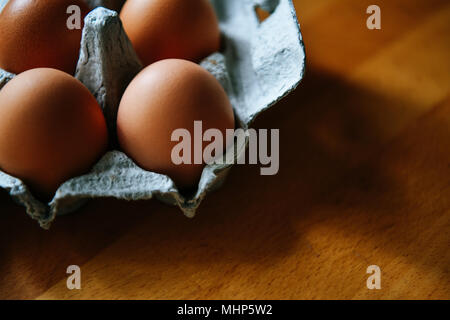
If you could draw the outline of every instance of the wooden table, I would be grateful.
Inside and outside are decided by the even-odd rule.
[[[168,207],[156,201],[130,203],[113,200],[94,200],[74,215],[58,218],[50,231],[41,230],[3,191],[0,198],[0,298],[51,299],[352,299],[449,299],[450,294],[450,3],[446,0],[417,0],[377,1],[382,13],[382,30],[369,31],[366,27],[366,8],[373,2],[362,0],[304,0],[296,2],[308,55],[307,77],[297,91],[258,120],[256,128],[281,128],[281,162],[279,175],[271,177],[260,176],[258,166],[239,166],[234,169],[224,187],[206,199],[194,220],[186,219],[177,208]],[[70,291],[66,286],[68,265],[80,265],[82,272],[82,289]],[[377,264],[381,269],[381,290],[368,290],[366,268]]]

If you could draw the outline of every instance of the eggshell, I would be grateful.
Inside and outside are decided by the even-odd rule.
[[[170,0],[127,0],[120,14],[125,30],[142,62],[145,66],[162,59],[177,58],[198,61],[212,53],[218,51],[220,46],[220,32],[217,18],[213,8],[208,0],[192,0],[188,1]]]
[[[202,121],[203,132],[211,128],[218,129],[222,132],[223,137],[226,137],[226,129],[234,129],[234,114],[229,100],[224,90],[218,81],[206,70],[194,63],[185,60],[170,59],[157,62],[144,69],[131,83],[125,92],[119,107],[117,125],[118,140],[123,150],[143,168],[149,171],[165,174],[172,178],[179,189],[188,189],[195,186],[198,182],[205,164],[193,164],[194,149],[191,147],[192,164],[175,165],[171,158],[172,150],[178,143],[170,140],[175,129],[186,129],[190,132],[193,146],[194,132],[194,121]]]
[[[10,0],[0,14],[0,67],[15,74],[34,68],[43,67],[55,68],[73,74],[75,70],[79,54],[84,16],[90,11],[84,0]],[[66,12],[70,5],[76,5],[81,9],[80,22],[81,29],[68,30],[67,21],[71,15]]]
[[[105,120],[98,104],[95,99],[83,84],[68,74],[54,69],[40,68],[24,72],[13,79],[0,91],[0,168],[7,173],[19,178],[32,188],[37,196],[47,199],[54,193],[59,185],[70,178],[86,173],[105,151],[107,147],[107,132]]]

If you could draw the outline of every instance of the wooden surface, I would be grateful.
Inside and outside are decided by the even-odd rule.
[[[281,164],[278,176],[261,177],[257,166],[241,166],[234,168],[224,188],[208,197],[193,220],[186,219],[178,209],[166,206],[156,201],[131,203],[109,200],[94,200],[76,214],[58,218],[50,231],[43,231],[4,193],[0,193],[0,298],[51,299],[228,299],[325,299],[450,298],[450,3],[446,0],[418,0],[376,1],[382,11],[382,31],[370,31],[365,27],[366,9],[373,2],[362,0],[295,1],[307,49],[308,63],[307,77],[297,91],[257,121],[257,128],[281,128]],[[82,269],[82,291],[69,291],[66,287],[66,267],[75,264]],[[368,290],[366,269],[370,264],[381,267],[381,290]]]

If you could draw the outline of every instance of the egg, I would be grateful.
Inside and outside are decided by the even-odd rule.
[[[63,182],[73,177],[86,173],[90,169],[106,150],[108,142],[108,137],[105,120],[100,107],[95,99],[85,86],[73,77],[61,71],[47,68],[38,68],[21,73],[6,84],[0,92],[0,169],[5,172],[22,180],[35,194],[39,198],[48,200]]]
[[[206,162],[197,163],[191,158],[191,163],[175,164],[172,158],[172,151],[179,142],[172,140],[172,135],[176,129],[184,129],[190,132],[192,140],[190,154],[194,155],[195,121],[201,121],[203,132],[209,129],[218,129],[225,138],[227,129],[234,129],[235,123],[233,110],[226,93],[218,81],[208,72],[198,65],[189,61],[177,59],[167,59],[155,63],[147,67],[136,76],[125,91],[119,106],[117,122],[117,135],[120,146],[141,168],[170,176],[180,190],[187,190],[195,187],[199,180]],[[202,143],[202,151],[208,144]]]
[[[128,0],[122,9],[120,15],[125,30],[142,62],[146,66],[156,61],[171,58],[176,58],[197,61],[220,49],[220,32],[217,18],[209,0],[191,0],[187,1],[173,0]]]
[[[75,72],[77,61],[78,61],[84,16],[90,11],[83,0],[10,0],[0,14],[0,67],[10,72],[17,74],[33,68],[46,67],[58,69],[71,74]],[[80,29],[69,30],[67,23],[72,14],[67,12],[68,7],[76,4],[80,9]]]

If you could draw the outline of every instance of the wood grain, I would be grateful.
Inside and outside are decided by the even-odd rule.
[[[382,30],[370,31],[365,28],[365,10],[372,1],[354,0],[295,1],[307,49],[308,68],[305,80],[296,92],[257,120],[256,127],[281,129],[281,162],[279,175],[271,177],[261,177],[257,166],[239,166],[234,168],[225,186],[206,200],[193,220],[185,219],[176,208],[168,207],[155,201],[130,203],[107,199],[92,201],[76,214],[59,218],[49,232],[41,230],[4,193],[0,194],[0,299],[331,299],[450,299],[450,293],[450,67],[450,6],[446,0],[421,1],[417,0],[377,1],[382,10]],[[83,290],[69,291],[66,286],[66,267],[71,264],[81,265]],[[382,290],[366,289],[366,267],[374,264],[380,266],[382,273]]]

